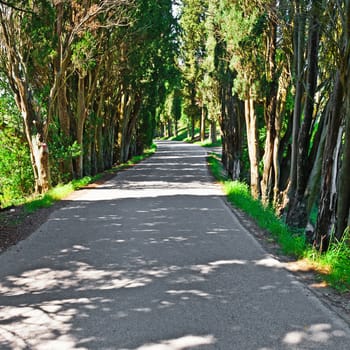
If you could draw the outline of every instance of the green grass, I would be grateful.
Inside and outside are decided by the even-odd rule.
[[[241,182],[228,180],[224,173],[222,164],[217,156],[213,154],[208,158],[209,165],[212,172],[216,179],[221,182],[228,199],[233,205],[239,208],[249,215],[257,223],[259,227],[269,232],[274,241],[278,243],[283,253],[294,257],[298,259],[306,259],[315,271],[319,273],[321,278],[325,281],[332,287],[342,292],[350,292],[350,248],[349,244],[350,238],[349,228],[342,241],[332,243],[328,251],[322,254],[316,251],[310,246],[306,242],[304,235],[299,232],[294,232],[281,220],[276,216],[273,209],[264,206],[260,201],[253,198],[250,194],[248,185]]]
[[[222,141],[220,136],[215,143],[214,141],[214,143],[209,140],[205,140],[204,142],[197,142],[195,143],[203,147],[218,147],[222,146]]]
[[[187,128],[182,128],[178,130],[178,134],[169,138],[168,139],[172,141],[187,141],[189,139],[188,136]]]
[[[250,194],[248,185],[237,181],[226,181],[224,184],[224,189],[229,201],[237,207],[241,209],[248,214],[257,222],[258,226],[270,232],[275,241],[279,244],[283,252],[283,253],[297,257],[301,257],[306,247],[305,238],[301,235],[293,234],[286,224],[279,219],[275,214],[273,208],[265,207],[259,200],[255,200]]]
[[[220,160],[220,159],[215,153],[211,153],[209,157],[208,158],[208,163],[211,171],[214,177],[219,181],[223,182],[228,180],[228,178]]]
[[[330,246],[327,252],[322,254],[317,251],[311,249],[305,254],[308,259],[317,263],[329,270],[328,273],[323,275],[324,280],[330,285],[336,289],[341,292],[350,292],[350,251],[349,240],[350,236],[349,227],[348,227],[341,241],[334,241]]]
[[[71,193],[76,190],[96,181],[101,178],[104,174],[99,174],[93,177],[89,176],[80,179],[74,180],[66,184],[60,184],[51,189],[47,193],[31,198],[23,199],[22,204],[24,203],[26,213],[32,213],[41,208],[49,207],[55,202],[61,200],[66,197]],[[152,155],[156,150],[157,147],[154,143],[149,149],[145,150],[143,154],[139,156],[135,156],[127,162],[119,165],[111,169],[106,171],[105,173],[116,173],[116,172],[129,167],[135,164]]]
[[[98,180],[102,175],[97,175],[93,177],[87,176],[83,178],[71,181],[67,184],[60,184],[51,189],[46,193],[42,195],[37,196],[33,199],[29,199],[25,204],[25,209],[27,213],[31,213],[41,208],[49,207],[55,202],[64,198],[72,192],[87,185],[92,182]]]

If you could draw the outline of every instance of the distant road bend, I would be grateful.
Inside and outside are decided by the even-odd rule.
[[[119,173],[111,180],[94,188],[79,191],[69,198],[63,208],[54,212],[46,223],[27,239],[0,255],[0,349],[57,349],[176,350],[201,349],[209,350],[328,349],[350,349],[350,332],[348,326],[317,299],[312,293],[281,267],[278,261],[268,254],[241,225],[224,202],[220,186],[214,183],[208,172],[205,159],[206,151],[198,146],[174,142],[159,142],[157,154],[130,169]]]

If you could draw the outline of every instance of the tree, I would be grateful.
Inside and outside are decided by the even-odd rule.
[[[193,140],[196,121],[201,114],[201,108],[203,108],[202,97],[200,93],[199,86],[202,79],[203,72],[201,67],[205,54],[205,20],[208,4],[208,0],[197,0],[193,1],[187,0],[182,1],[181,14],[179,22],[182,32],[180,43],[180,69],[182,70],[183,80],[184,112],[190,120],[190,136]]]
[[[11,7],[5,5],[1,5],[0,14],[1,29],[0,30],[1,42],[2,68],[7,77],[10,86],[14,94],[17,106],[22,115],[24,126],[24,130],[30,151],[32,165],[35,181],[35,191],[39,193],[47,191],[50,186],[50,176],[48,150],[47,141],[48,121],[42,110],[39,99],[37,98],[35,88],[31,82],[34,80],[33,71],[28,58],[34,50],[33,44],[25,32],[25,26],[28,20],[35,22],[39,13],[19,11]]]
[[[341,240],[349,221],[349,195],[347,191],[347,185],[345,181],[345,171],[347,171],[349,166],[349,155],[348,142],[345,137],[349,135],[348,126],[348,117],[349,111],[348,94],[349,65],[348,61],[350,48],[349,45],[349,2],[347,1],[344,7],[337,5],[335,8],[338,13],[338,17],[342,20],[341,25],[335,27],[338,37],[340,45],[336,56],[336,64],[337,70],[332,97],[330,103],[326,138],[322,165],[321,182],[320,202],[316,226],[314,234],[314,246],[322,252],[327,249],[331,240],[335,238]]]
[[[18,106],[22,112],[28,143],[30,147],[37,192],[44,192],[50,187],[50,171],[48,145],[48,131],[53,119],[58,116],[59,128],[64,144],[73,134],[81,149],[75,164],[75,174],[80,177],[83,173],[83,162],[84,126],[95,95],[103,55],[99,55],[104,40],[99,41],[106,28],[122,26],[127,25],[127,9],[132,5],[131,1],[118,0],[112,1],[106,0],[101,2],[81,3],[73,1],[68,4],[62,1],[46,2],[30,2],[24,7],[25,12],[3,5],[1,13],[1,33],[4,62],[3,69],[6,74],[16,98]],[[64,166],[65,171],[73,171],[68,158]]]
[[[321,1],[313,1],[310,16],[307,52],[307,71],[305,95],[304,115],[298,135],[298,139],[293,141],[298,143],[298,151],[296,157],[296,183],[295,192],[292,196],[292,201],[290,201],[287,218],[287,222],[297,227],[305,227],[307,222],[305,198],[305,192],[311,170],[310,164],[313,164],[309,157],[311,136],[313,132],[312,126],[313,126],[315,103],[315,97],[317,85],[318,73],[318,54],[320,38],[320,25],[319,21],[321,10]],[[293,189],[290,190],[293,194]]]

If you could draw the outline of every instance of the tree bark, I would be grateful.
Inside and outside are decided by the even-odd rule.
[[[260,195],[260,191],[259,160],[259,153],[258,132],[257,117],[255,111],[254,105],[254,101],[251,95],[251,91],[249,91],[247,96],[244,102],[245,108],[245,116],[247,137],[248,149],[250,164],[250,187],[252,196],[257,199]]]
[[[201,119],[200,136],[201,142],[204,142],[206,137],[206,110],[204,106],[202,106],[201,111]]]
[[[34,186],[37,193],[45,193],[50,187],[50,175],[47,138],[47,122],[41,114],[41,106],[34,100],[32,91],[29,86],[30,77],[28,75],[26,62],[23,61],[23,57],[16,49],[16,44],[12,41],[21,39],[16,37],[15,24],[11,15],[5,19],[0,12],[1,29],[4,39],[1,44],[6,47],[7,61],[9,69],[6,71],[9,82],[15,96],[16,103],[21,113],[23,120],[26,138],[29,146],[31,159],[35,182]]]
[[[328,247],[335,220],[336,196],[336,183],[338,168],[338,160],[342,135],[341,124],[343,115],[342,110],[342,102],[344,94],[343,86],[341,81],[340,72],[338,72],[336,78],[332,100],[324,152],[321,177],[321,191],[319,203],[319,208],[316,226],[314,236],[314,246],[321,251],[325,251]]]
[[[272,17],[271,9],[269,12],[269,26],[266,41],[266,49],[267,82],[268,86],[264,106],[264,113],[266,128],[266,137],[264,151],[263,162],[264,166],[261,183],[261,197],[263,204],[268,205],[272,198],[276,170],[278,165],[273,162],[277,160],[279,136],[277,133],[276,125],[280,124],[277,120],[277,116],[276,112],[277,106],[277,100],[278,82],[276,72],[276,64],[275,60],[276,52],[277,25]],[[271,4],[274,9],[276,4]]]
[[[215,143],[217,142],[216,127],[216,120],[210,120],[209,138],[209,141],[214,144]]]
[[[289,205],[287,217],[287,223],[292,226],[301,228],[305,227],[308,219],[306,215],[305,190],[306,190],[308,179],[312,166],[308,157],[312,130],[311,130],[314,108],[314,99],[317,85],[318,69],[319,30],[320,31],[318,12],[319,1],[314,1],[313,5],[309,31],[308,54],[308,67],[305,96],[304,117],[298,136],[298,147],[296,167],[296,184],[295,193]]]
[[[346,120],[344,137],[345,141],[343,149],[343,156],[342,163],[340,171],[339,180],[338,202],[337,205],[337,221],[336,225],[335,236],[339,242],[342,238],[345,230],[350,224],[349,220],[350,210],[350,183],[349,179],[350,169],[350,102],[349,100],[350,96],[348,92],[347,101],[347,111],[345,114],[347,119]]]
[[[310,174],[307,187],[305,192],[305,196],[307,200],[306,210],[307,214],[307,217],[309,217],[311,212],[314,205],[318,199],[320,190],[321,178],[322,167],[322,163],[324,152],[325,143],[326,139],[327,129],[329,120],[326,120],[329,115],[329,109],[330,103],[327,103],[325,110],[320,120],[318,129],[317,133],[321,135],[317,146],[317,152],[315,156],[315,160],[313,162],[313,167]]]
[[[119,134],[120,156],[120,162],[125,162],[129,159],[130,155],[130,147],[135,126],[137,119],[138,114],[140,110],[141,104],[141,97],[136,95],[136,96],[132,93],[124,92],[122,95],[120,108],[121,118],[121,129]]]
[[[350,184],[349,180],[350,168],[350,90],[349,92],[350,84],[350,64],[349,60],[350,54],[350,0],[345,0],[345,14],[346,12],[344,30],[345,38],[344,53],[343,58],[344,56],[345,67],[343,75],[344,79],[343,83],[345,87],[345,127],[344,138],[343,155],[340,172],[339,179],[338,201],[337,206],[337,220],[336,224],[335,237],[340,241],[343,237],[345,229],[350,225]]]
[[[294,37],[294,60],[295,82],[295,91],[294,104],[293,117],[292,140],[291,157],[290,180],[287,192],[288,199],[287,202],[291,204],[296,192],[297,182],[297,165],[298,143],[298,136],[300,128],[301,115],[302,111],[302,99],[304,91],[303,82],[303,74],[305,62],[304,61],[305,39],[305,27],[304,4],[304,0],[295,0],[296,8],[294,28],[295,28]]]
[[[69,106],[67,98],[67,73],[68,63],[70,60],[70,47],[66,47],[63,40],[64,24],[63,25],[64,17],[64,6],[63,2],[57,1],[56,4],[56,24],[57,46],[57,54],[54,60],[54,79],[50,94],[49,119],[51,120],[55,112],[57,113],[60,125],[61,135],[63,139],[62,141],[65,148],[69,147],[71,142],[71,123],[69,110]],[[67,179],[73,179],[73,168],[72,157],[68,156],[68,158],[61,161],[61,170]]]
[[[242,136],[242,123],[243,115],[241,103],[237,95],[232,95],[233,81],[234,78],[232,72],[228,70],[226,79],[222,82],[220,95],[221,103],[221,113],[220,122],[223,148],[222,149],[222,162],[230,178],[234,180],[239,180],[241,177],[241,168]]]

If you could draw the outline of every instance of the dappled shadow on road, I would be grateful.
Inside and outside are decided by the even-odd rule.
[[[303,301],[307,292],[296,281],[282,272],[284,266],[260,249],[228,213],[228,209],[220,199],[221,191],[211,183],[210,177],[200,161],[183,165],[189,168],[185,182],[180,180],[181,173],[169,175],[167,171],[156,168],[158,163],[171,168],[171,163],[180,159],[160,149],[157,157],[152,158],[99,187],[82,191],[79,196],[70,200],[32,237],[8,252],[6,260],[12,272],[0,277],[0,349],[105,349],[132,350],[243,349],[331,349],[338,339],[348,339],[341,325],[325,317],[315,300],[310,296],[308,306]],[[200,149],[193,148],[193,157],[202,156]],[[155,175],[154,170],[162,172],[163,181]],[[22,249],[26,251],[30,259],[22,255]],[[252,330],[252,316],[255,320]]]
[[[211,208],[212,197],[186,196],[171,196],[173,207],[168,209],[165,205],[170,197],[127,199],[104,201],[71,201],[48,222],[46,240],[62,234],[62,238],[53,251],[37,253],[27,267],[1,279],[0,349],[45,349],[136,349],[140,350],[177,349],[228,349],[230,341],[237,343],[237,349],[277,349],[332,348],[334,339],[347,336],[343,330],[323,320],[315,312],[315,321],[311,324],[302,323],[303,315],[313,310],[313,305],[304,311],[297,297],[294,301],[301,318],[285,317],[283,299],[295,298],[294,290],[301,287],[293,279],[281,280],[277,275],[283,266],[271,257],[263,254],[257,259],[232,251],[232,246],[239,245],[242,233],[240,229],[219,223],[226,208]],[[198,218],[197,229],[173,220],[179,217],[178,211],[187,223],[186,214]],[[256,314],[259,330],[251,330],[250,319],[251,314]],[[258,344],[253,337],[249,337],[250,332],[261,332],[265,338]],[[201,225],[204,216],[209,216],[211,225]],[[164,329],[165,338],[157,339],[158,329]],[[73,238],[64,233],[76,226]],[[182,208],[180,203],[190,203],[190,206]],[[217,244],[221,245],[221,253],[217,253]],[[215,315],[213,320],[208,320],[208,315]],[[276,274],[271,283],[271,274]],[[286,296],[277,299],[277,294]],[[114,339],[118,339],[117,343],[110,343]],[[194,254],[195,249],[202,254]]]

